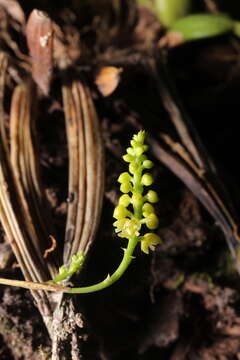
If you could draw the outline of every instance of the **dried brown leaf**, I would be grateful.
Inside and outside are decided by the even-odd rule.
[[[69,150],[69,195],[68,212],[65,241],[64,258],[65,262],[69,261],[72,255],[80,251],[87,252],[95,236],[100,217],[103,195],[104,173],[104,165],[103,148],[100,130],[99,120],[96,113],[89,89],[83,82],[76,81],[68,85],[63,85],[63,98]]]
[[[51,20],[46,13],[40,11],[35,9],[31,13],[28,19],[26,29],[26,35],[29,51],[31,57],[32,63],[32,76],[34,80],[45,95],[48,95],[51,81],[52,77],[53,67],[53,25]]]

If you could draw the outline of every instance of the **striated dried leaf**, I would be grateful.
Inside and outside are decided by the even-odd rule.
[[[48,208],[42,187],[39,172],[38,153],[36,145],[35,118],[37,104],[34,100],[36,97],[33,84],[28,83],[17,86],[13,92],[10,117],[10,143],[11,147],[10,158],[12,167],[12,171],[23,214],[24,214],[25,228],[28,233],[35,251],[38,258],[38,268],[41,263],[44,270],[48,267],[50,273],[53,277],[57,270],[57,265],[54,265],[54,256],[49,256],[48,260],[44,260],[44,253],[51,242],[49,238],[54,232],[51,221],[50,212]],[[50,275],[46,274],[45,280],[49,279]],[[43,276],[41,279],[40,281],[44,281]]]
[[[52,77],[53,67],[53,25],[52,21],[46,13],[40,11],[35,9],[31,13],[28,19],[26,27],[26,34],[27,42],[32,62],[32,77],[44,94],[44,95],[48,95],[51,81]]]
[[[0,104],[0,183],[0,219],[8,240],[20,265],[24,275],[27,280],[36,282],[42,282],[48,280],[52,274],[56,274],[56,267],[51,256],[46,263],[43,257],[43,253],[46,247],[44,239],[47,240],[46,234],[51,230],[45,228],[48,222],[45,223],[46,219],[43,219],[46,209],[40,188],[40,183],[35,156],[37,152],[32,140],[33,103],[32,99],[34,98],[32,85],[29,82],[16,87],[12,98],[10,120],[10,147],[8,145],[4,122],[3,95]],[[51,320],[53,309],[52,299],[49,294],[43,291],[31,291],[34,297],[48,329],[51,331]]]
[[[69,199],[64,252],[64,261],[68,262],[72,255],[80,251],[87,252],[95,236],[100,217],[103,195],[104,173],[104,163],[103,148],[98,117],[96,113],[89,89],[83,82],[76,81],[68,85],[63,85],[63,98],[69,150]]]

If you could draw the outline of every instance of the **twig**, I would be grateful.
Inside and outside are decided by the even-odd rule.
[[[8,279],[4,278],[0,278],[0,284],[13,286],[15,287],[19,287],[32,290],[43,290],[57,292],[61,292],[69,290],[69,288],[57,284],[49,283],[37,283],[29,281],[17,280]]]

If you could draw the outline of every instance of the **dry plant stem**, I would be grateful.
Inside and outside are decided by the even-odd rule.
[[[70,288],[62,286],[57,284],[49,283],[44,283],[28,281],[18,280],[14,280],[2,278],[0,278],[0,284],[7,285],[15,287],[19,287],[32,290],[43,290],[55,292],[67,292]]]
[[[69,198],[64,255],[64,262],[68,264],[72,255],[82,251],[86,254],[95,236],[100,217],[103,197],[104,175],[104,161],[103,148],[100,130],[100,125],[89,90],[85,84],[79,81],[75,81],[69,85],[63,85],[63,98],[66,124],[69,153]]]

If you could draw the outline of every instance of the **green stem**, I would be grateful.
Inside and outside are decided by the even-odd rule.
[[[132,255],[136,246],[138,242],[138,238],[136,237],[129,240],[128,245],[126,249],[124,249],[124,255],[122,260],[119,266],[115,272],[104,280],[94,285],[84,287],[76,288],[72,288],[63,292],[70,293],[89,293],[99,291],[103,289],[108,287],[117,281],[123,274],[126,270],[130,264],[134,257]]]

